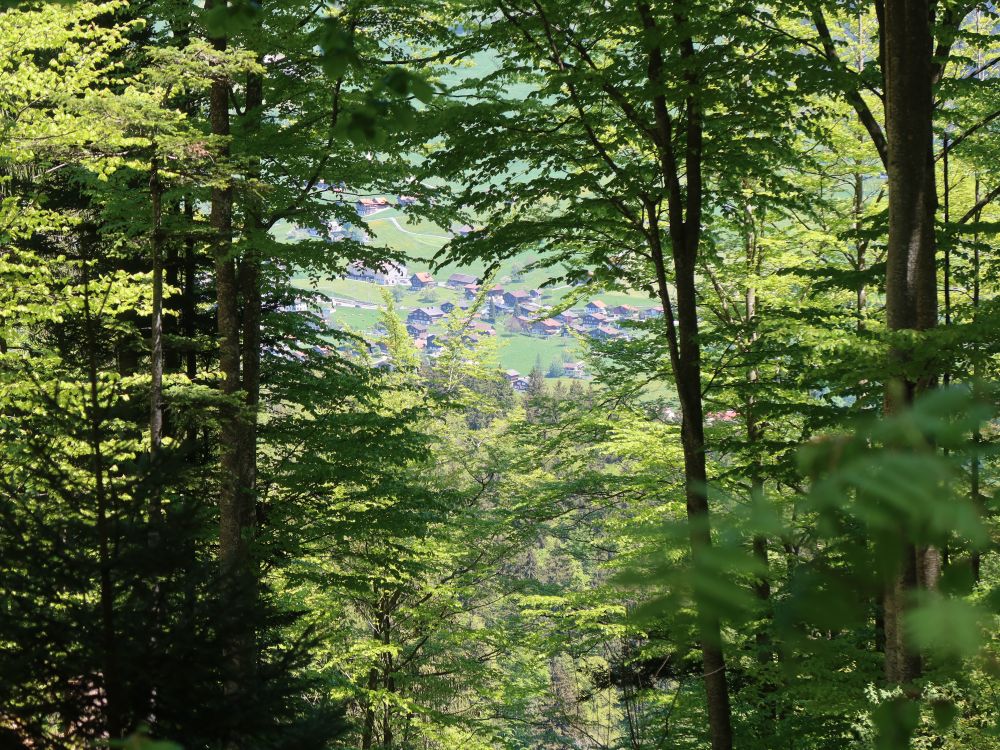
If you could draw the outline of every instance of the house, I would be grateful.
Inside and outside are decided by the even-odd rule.
[[[619,318],[628,319],[633,319],[637,318],[640,312],[638,308],[627,304],[623,304],[611,308],[611,314]]]
[[[442,319],[446,314],[439,308],[435,307],[426,307],[424,308],[418,308],[410,312],[407,318],[407,323],[420,323],[429,325]]]
[[[488,336],[493,336],[497,334],[494,327],[485,322],[477,321],[472,321],[468,327],[477,334]]]
[[[407,334],[414,338],[419,338],[426,335],[428,328],[428,323],[411,322],[406,325]]]
[[[410,276],[405,265],[391,261],[386,261],[369,266],[360,262],[356,262],[349,265],[347,271],[347,278],[352,280],[365,281],[387,286],[405,285],[409,283]]]
[[[594,338],[604,340],[616,339],[621,337],[621,332],[611,327],[602,325],[590,331],[590,335]]]
[[[521,374],[517,370],[513,369],[509,369],[504,372],[504,376],[508,382],[513,383],[517,380],[521,378]]]
[[[578,321],[579,315],[571,311],[567,310],[555,316],[555,319],[561,322],[568,324],[572,324]]]
[[[351,280],[374,282],[374,269],[367,266],[363,263],[359,262],[354,262],[349,264],[346,270],[346,277]]]
[[[662,308],[652,307],[641,310],[640,314],[640,318],[644,320],[652,319],[653,318],[662,317],[663,313]]]
[[[512,308],[513,308],[522,303],[530,301],[530,296],[528,292],[523,290],[512,290],[503,293],[504,304]]]
[[[419,199],[417,197],[406,195],[399,195],[397,198],[397,202],[399,206],[410,206],[415,204],[419,202]]]
[[[295,298],[291,304],[285,305],[279,308],[279,312],[309,312],[310,306],[307,300],[300,298]]]
[[[527,302],[519,304],[519,309],[523,314],[535,316],[543,310],[542,306],[538,304]]]
[[[447,286],[458,289],[464,288],[466,286],[472,284],[476,284],[478,281],[476,277],[467,274],[459,273],[454,273],[447,280]]]
[[[472,284],[468,284],[462,287],[464,291],[465,298],[468,300],[472,300],[479,294],[480,286],[474,283]]]
[[[523,377],[518,377],[512,384],[514,390],[520,392],[525,392],[529,390],[530,385],[529,380]]]
[[[410,284],[412,289],[419,290],[433,285],[434,281],[432,275],[428,272],[419,272],[414,274],[410,278]]]
[[[390,262],[377,267],[375,271],[375,283],[387,286],[398,286],[408,284],[409,278],[409,273],[406,265]]]
[[[562,332],[563,324],[551,319],[545,319],[532,322],[530,332],[535,335],[547,336],[558,335]]]
[[[607,306],[602,300],[593,300],[586,305],[585,310],[587,313],[596,314],[600,313],[605,315],[607,311]]]
[[[531,326],[533,321],[525,316],[515,315],[510,318],[507,324],[508,330],[515,331],[530,331]]]
[[[563,364],[564,373],[566,377],[577,379],[581,379],[585,377],[586,373],[583,363],[577,362],[568,362]]]
[[[361,198],[355,205],[358,214],[363,217],[368,216],[390,207],[389,200],[379,197],[377,198]]]
[[[487,303],[493,309],[505,311],[508,309],[504,299],[504,294],[501,288],[497,288],[488,291],[485,298]]]
[[[447,314],[449,314],[454,310],[456,306],[453,302],[449,301],[445,301],[439,305],[440,310]]]
[[[604,325],[609,321],[608,317],[602,313],[588,313],[581,317],[581,322],[585,327],[592,328]]]

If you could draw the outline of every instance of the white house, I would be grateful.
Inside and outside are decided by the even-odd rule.
[[[380,262],[369,266],[360,262],[356,262],[349,265],[347,271],[347,279],[372,282],[381,285],[387,286],[410,285],[410,275],[405,265],[391,261]]]

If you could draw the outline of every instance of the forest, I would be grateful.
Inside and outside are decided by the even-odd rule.
[[[1000,750],[1000,155],[1000,6],[989,0],[1,0],[0,5],[0,750]]]

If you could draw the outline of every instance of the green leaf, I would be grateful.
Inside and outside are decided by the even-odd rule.
[[[979,607],[962,599],[948,596],[938,592],[922,592],[917,606],[906,614],[904,624],[915,645],[944,659],[963,659],[973,656],[981,647],[983,640],[982,630],[985,614]]]

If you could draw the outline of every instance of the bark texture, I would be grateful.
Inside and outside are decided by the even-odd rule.
[[[925,330],[937,325],[937,305],[934,222],[936,203],[932,125],[933,105],[933,40],[930,26],[931,12],[929,0],[885,0],[882,28],[883,64],[885,83],[889,217],[886,282],[886,312],[889,331]],[[899,563],[899,572],[886,588],[884,606],[886,647],[885,670],[889,684],[906,684],[921,675],[920,657],[907,643],[902,622],[909,593],[935,569],[935,551],[918,550],[906,544]],[[934,383],[934,372],[916,370],[914,353],[906,346],[897,346],[892,354],[898,374],[887,390],[884,409],[890,414],[911,403],[916,393]]]

